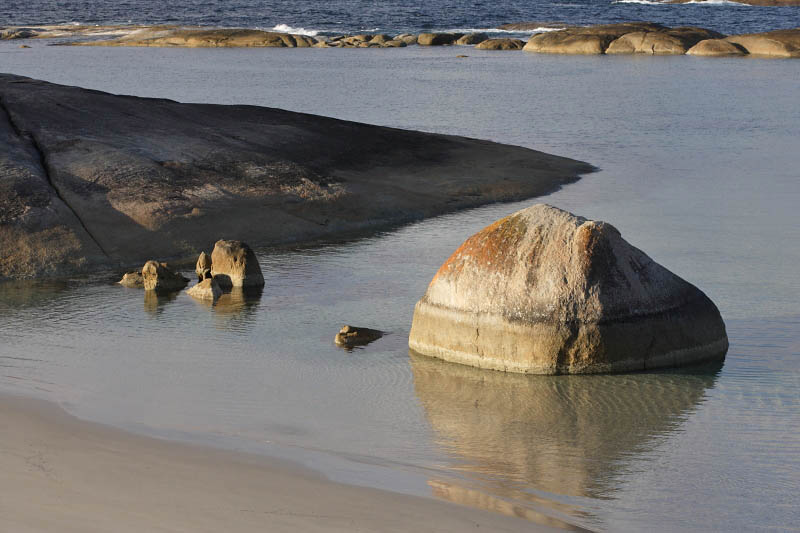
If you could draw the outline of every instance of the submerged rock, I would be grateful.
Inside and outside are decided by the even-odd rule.
[[[206,271],[210,272],[212,265],[211,257],[203,251],[199,256],[196,265],[195,271],[198,276],[198,281],[201,281],[206,278]]]
[[[519,39],[503,38],[493,39],[486,40],[478,44],[475,48],[482,50],[522,50],[525,45],[525,42]]]
[[[199,282],[189,289],[187,293],[191,296],[198,299],[215,301],[224,293],[214,278],[209,277]]]
[[[265,283],[261,270],[254,252],[246,243],[234,240],[220,240],[216,242],[211,255],[211,274],[220,286],[224,288],[237,287],[263,287]]]
[[[365,345],[374,341],[382,337],[384,332],[378,330],[344,325],[334,339],[335,344],[346,347]]]
[[[416,306],[409,341],[410,349],[426,355],[478,367],[522,373],[551,374],[613,372],[678,366],[723,359],[729,345],[724,324],[715,305],[697,288],[672,273],[626,242],[611,224],[588,220],[547,205],[535,205],[498,221],[469,238],[441,267]]]
[[[146,290],[152,290],[168,292],[181,290],[185,287],[189,280],[181,275],[172,271],[166,263],[158,262],[154,260],[149,260],[142,268],[143,285]]]
[[[132,271],[124,274],[122,278],[118,283],[123,286],[131,288],[144,288],[144,280],[141,271]]]

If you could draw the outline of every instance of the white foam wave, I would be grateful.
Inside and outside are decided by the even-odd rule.
[[[307,29],[300,27],[293,27],[289,25],[285,24],[276,24],[272,29],[272,31],[291,34],[309,36],[313,37],[318,35],[320,32],[320,30],[315,30]]]
[[[507,30],[496,28],[461,28],[442,30],[443,32],[450,33],[485,33],[489,34],[493,33],[500,34],[506,33],[507,34],[530,34],[564,30],[564,27],[538,27],[533,29],[519,30]]]

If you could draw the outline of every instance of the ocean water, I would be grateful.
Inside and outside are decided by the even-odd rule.
[[[800,206],[800,108],[796,96],[800,61],[674,57],[569,57],[469,50],[413,47],[397,50],[207,50],[50,47],[35,41],[31,50],[0,42],[0,64],[4,71],[112,92],[171,98],[181,101],[266,105],[391,126],[486,138],[585,160],[602,169],[543,199],[494,205],[431,219],[359,240],[292,249],[258,251],[267,286],[260,294],[230,293],[213,308],[184,294],[158,298],[99,278],[0,285],[0,389],[54,399],[78,416],[154,435],[292,458],[340,480],[440,498],[553,525],[576,525],[603,531],[787,531],[797,527],[800,475]],[[726,322],[732,346],[723,365],[631,375],[541,377],[485,372],[409,355],[406,342],[414,305],[440,264],[465,238],[498,218],[542,200],[584,216],[606,220],[657,261],[699,286],[717,303]],[[332,337],[344,322],[378,328],[390,333],[368,347],[348,352],[333,346]]]
[[[800,7],[752,7],[722,0],[700,3],[669,5],[649,0],[538,0],[534,1],[512,0],[431,0],[423,2],[404,2],[396,0],[231,0],[227,1],[181,0],[162,2],[147,0],[4,0],[0,6],[0,25],[31,25],[49,23],[119,24],[124,23],[157,24],[184,24],[272,29],[315,35],[368,32],[397,33],[401,32],[491,30],[504,23],[528,21],[555,22],[582,25],[640,20],[653,21],[672,26],[702,26],[725,33],[742,33],[800,26]]]

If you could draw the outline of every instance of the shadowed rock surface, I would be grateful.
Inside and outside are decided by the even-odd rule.
[[[208,278],[199,282],[190,288],[187,292],[192,297],[202,300],[206,300],[215,301],[221,297],[223,293],[221,288],[214,278]]]
[[[525,42],[519,39],[503,38],[493,39],[486,40],[478,44],[475,48],[482,50],[522,50],[525,44]]]
[[[627,371],[679,366],[723,359],[729,345],[724,324],[715,305],[698,289],[667,270],[622,239],[618,231],[610,224],[588,220],[541,203],[500,220],[472,236],[441,266],[421,300],[416,305],[409,341],[410,348],[420,353],[477,367],[523,373],[561,374]]]
[[[123,96],[58,85],[9,74],[0,74],[0,246],[0,278],[50,277],[90,271],[100,266],[138,266],[151,257],[194,259],[201,250],[208,250],[219,235],[233,235],[255,246],[312,240],[400,223],[496,201],[509,201],[548,193],[594,169],[588,164],[527,149],[478,140],[380,127],[269,108],[179,103],[173,101]]]
[[[490,39],[486,33],[470,33],[461,37],[455,41],[455,45],[475,45]]]
[[[417,38],[417,44],[424,46],[433,46],[450,45],[454,44],[457,40],[463,36],[463,34],[457,33],[420,33]]]

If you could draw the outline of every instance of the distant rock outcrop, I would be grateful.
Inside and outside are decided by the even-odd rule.
[[[761,33],[751,34],[734,35],[726,38],[727,41],[740,46],[746,50],[749,55],[766,57],[787,58],[800,58],[800,28],[795,29],[779,30]]]
[[[641,53],[655,55],[681,55],[700,41],[708,39],[719,39],[725,37],[723,34],[702,28],[685,27],[655,31],[644,31],[628,33],[611,42],[605,52],[607,54],[620,54]]]
[[[575,54],[603,54],[611,42],[628,33],[659,31],[665,29],[661,24],[643,22],[641,23],[625,23],[600,25],[585,27],[571,27],[564,30],[542,33],[532,36],[523,49],[527,51],[542,53]]]
[[[725,326],[715,305],[698,289],[651,260],[647,255],[626,242],[612,225],[588,220],[547,205],[535,205],[498,221],[469,238],[441,267],[416,306],[409,341],[410,349],[423,354],[477,367],[523,373],[552,374],[613,372],[678,366],[723,359],[728,347]]]
[[[171,29],[167,31],[158,28],[150,32],[145,30],[132,33],[115,40],[85,41],[71,43],[76,45],[91,46],[138,46],[203,48],[208,47],[310,47],[317,43],[316,39],[307,36],[248,29]]]
[[[469,33],[461,37],[455,41],[455,45],[476,45],[481,43],[489,39],[488,35],[485,33],[480,32],[476,33]]]
[[[221,288],[240,287],[263,287],[265,283],[257,258],[251,248],[244,242],[232,240],[220,240],[215,243],[211,256],[211,274]]]

